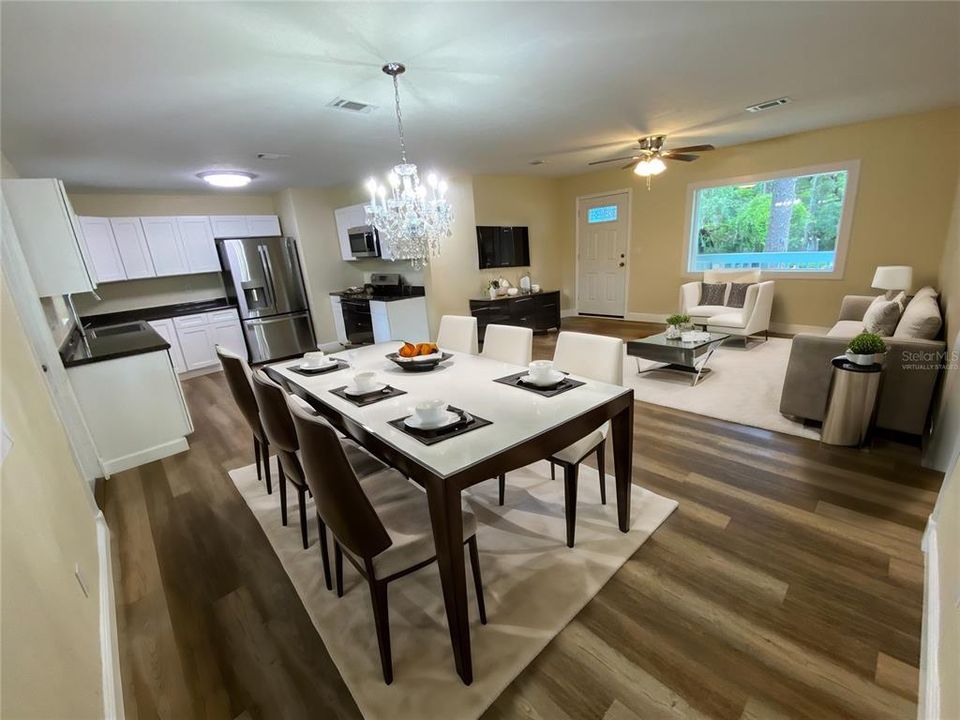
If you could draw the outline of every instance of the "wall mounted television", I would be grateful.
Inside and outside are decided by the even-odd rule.
[[[524,226],[477,226],[478,257],[480,269],[529,266],[530,262],[528,228]]]

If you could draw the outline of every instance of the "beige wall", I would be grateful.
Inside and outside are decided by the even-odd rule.
[[[960,109],[956,108],[802,133],[706,153],[694,163],[674,163],[646,189],[644,180],[617,168],[565,178],[561,181],[562,212],[572,216],[577,196],[632,187],[631,273],[628,306],[630,312],[666,314],[677,310],[679,285],[684,281],[681,270],[688,240],[684,237],[688,185],[692,183],[855,159],[861,160],[859,182],[845,273],[843,279],[779,279],[772,319],[779,324],[829,326],[835,321],[843,294],[867,292],[877,264],[906,264],[914,266],[916,285],[937,284],[943,245],[957,180],[960,151]],[[574,224],[563,224],[566,262],[563,283],[567,293],[574,289]]]
[[[2,317],[2,342],[0,346],[0,392],[3,424],[14,442],[2,465],[2,500],[0,504],[0,537],[2,577],[0,581],[0,631],[2,635],[0,691],[0,716],[7,718],[88,718],[103,717],[99,628],[98,560],[94,508],[87,484],[76,467],[64,429],[60,423],[6,287],[0,281],[0,313]],[[90,595],[85,598],[74,576],[74,564],[79,564]]]
[[[82,216],[103,216],[107,217],[144,216],[242,214],[275,214],[274,197],[266,195],[216,193],[183,194],[145,193],[70,193],[69,197],[76,213]],[[93,294],[81,294],[74,297],[78,312],[81,316],[219,298],[225,295],[219,272],[147,279],[101,284],[98,288],[99,301]]]
[[[529,270],[533,282],[541,285],[544,290],[562,289],[563,272],[569,250],[563,243],[567,234],[564,229],[573,221],[573,210],[564,213],[559,179],[524,176],[473,176],[473,190],[476,225],[506,226],[511,225],[527,226],[529,230],[531,264]],[[474,296],[480,294],[487,281],[501,275],[516,285],[525,268],[508,268],[503,271],[477,271],[473,290]],[[573,296],[568,291],[562,293],[562,307],[571,308],[576,304]]]

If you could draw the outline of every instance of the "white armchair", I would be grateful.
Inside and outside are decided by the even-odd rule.
[[[769,329],[770,318],[775,287],[774,281],[759,281],[759,271],[749,271],[745,273],[704,273],[704,282],[721,282],[727,285],[724,294],[723,304],[711,305],[700,305],[701,281],[688,282],[681,286],[680,295],[680,311],[690,316],[692,322],[706,327],[708,331],[747,337],[762,334],[766,335]],[[724,304],[729,300],[731,282],[743,283],[747,282],[754,283],[747,289],[742,309]]]

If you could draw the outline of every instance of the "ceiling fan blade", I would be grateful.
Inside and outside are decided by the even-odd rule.
[[[715,149],[713,145],[707,144],[689,146],[671,149],[667,151],[671,154],[680,153],[700,152],[711,151]]]
[[[698,159],[699,156],[694,154],[677,154],[672,152],[670,153],[666,153],[661,156],[663,159],[670,160],[677,160],[685,162],[689,162]]]
[[[609,159],[605,160],[595,161],[589,162],[588,165],[595,165],[626,160],[638,160],[640,156],[634,155],[632,156],[627,156]]]
[[[632,162],[625,165],[620,169],[624,170],[631,169],[635,167],[639,164],[640,161],[641,160],[637,159]]]

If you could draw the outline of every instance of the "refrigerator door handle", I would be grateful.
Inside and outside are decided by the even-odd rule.
[[[264,245],[260,244],[257,248],[271,299],[271,306],[277,307],[277,298],[274,285],[272,273],[272,269],[267,251]]]
[[[260,326],[278,323],[286,323],[295,318],[304,317],[308,315],[307,311],[302,313],[299,313],[264,319],[252,319],[244,321],[246,325],[255,326]]]

